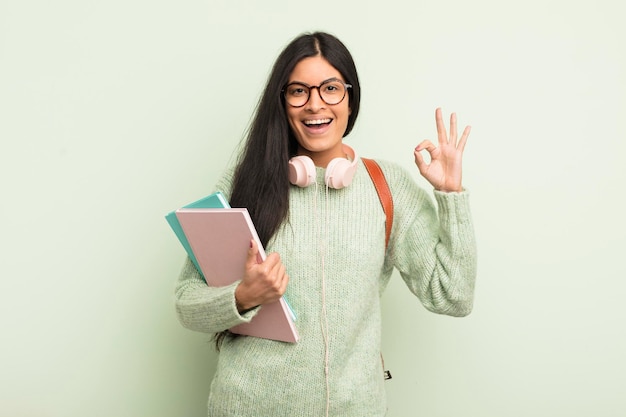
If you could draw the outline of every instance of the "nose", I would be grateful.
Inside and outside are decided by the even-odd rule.
[[[306,107],[312,111],[316,111],[324,107],[325,103],[321,97],[319,87],[310,87],[309,98]],[[313,90],[317,91],[314,94]]]

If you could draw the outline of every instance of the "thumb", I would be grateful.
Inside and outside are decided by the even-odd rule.
[[[424,159],[419,150],[416,148],[414,152],[414,155],[415,163],[418,167],[420,170],[424,167],[425,163]]]
[[[415,164],[417,167],[420,173],[423,174],[428,171],[429,164],[425,159],[421,152],[423,150],[421,149],[416,148],[414,152],[414,156]]]
[[[246,268],[250,268],[259,263],[258,261],[259,255],[259,251],[258,246],[255,240],[251,238],[250,243],[250,248],[249,248],[247,257],[246,262]]]

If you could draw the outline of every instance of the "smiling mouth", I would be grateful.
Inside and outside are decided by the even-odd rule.
[[[325,119],[305,120],[303,122],[304,125],[310,128],[316,129],[324,127],[328,125],[332,122],[332,119],[328,118],[323,118]]]

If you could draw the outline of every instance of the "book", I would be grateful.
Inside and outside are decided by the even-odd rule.
[[[178,239],[185,249],[188,255],[202,276],[203,274],[199,265],[176,215],[176,210],[175,210],[168,213],[165,217],[171,228],[172,228]],[[231,208],[228,202],[221,192],[218,191],[210,195],[188,204],[183,207],[185,208]]]
[[[255,240],[259,249],[259,261],[264,261],[267,257],[247,209],[243,208],[182,208],[174,211],[199,268],[209,286],[226,286],[243,277],[251,239]],[[229,329],[234,333],[294,343],[298,341],[299,336],[295,326],[293,312],[282,296],[278,301],[262,305],[257,313],[250,322]]]
[[[188,255],[196,267],[199,273],[204,277],[200,267],[176,215],[176,210],[170,212],[165,216],[167,221],[175,233],[178,239],[185,249]],[[229,203],[221,192],[216,192],[184,206],[182,208],[231,208]],[[295,313],[288,301],[285,299],[287,305],[293,321],[295,321],[296,317]],[[262,244],[258,246],[262,249]]]

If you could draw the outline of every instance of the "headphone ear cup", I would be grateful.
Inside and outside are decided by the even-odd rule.
[[[316,169],[312,159],[307,156],[295,156],[289,160],[289,182],[300,187],[306,187],[315,182],[316,176]]]
[[[353,161],[343,158],[336,158],[331,160],[326,169],[325,176],[325,183],[330,187],[334,189],[341,189],[351,184],[354,175],[355,169]]]

